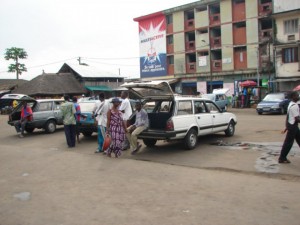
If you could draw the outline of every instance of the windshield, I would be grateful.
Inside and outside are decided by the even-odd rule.
[[[284,96],[284,94],[282,93],[278,93],[280,94],[269,94],[262,100],[265,101],[281,101],[285,99]]]
[[[83,102],[79,103],[81,111],[82,112],[92,112],[94,108],[95,104],[95,102]]]

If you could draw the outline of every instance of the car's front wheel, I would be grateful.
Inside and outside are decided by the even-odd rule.
[[[188,150],[194,149],[196,147],[198,139],[197,133],[195,129],[191,129],[187,134],[185,137],[184,141],[185,147]]]
[[[49,133],[54,133],[56,129],[56,122],[54,120],[50,120],[46,123],[45,128],[46,132]]]
[[[155,146],[156,142],[158,141],[154,139],[143,139],[144,144],[148,147],[151,147]]]
[[[227,129],[225,131],[225,135],[229,137],[234,135],[235,131],[235,123],[233,121],[229,121],[231,122],[229,123]]]

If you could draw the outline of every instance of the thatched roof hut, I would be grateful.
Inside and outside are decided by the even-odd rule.
[[[36,77],[30,81],[20,86],[12,92],[17,93],[25,94],[27,95],[37,97],[46,97],[61,96],[66,94],[71,95],[78,95],[85,94],[86,90],[74,76],[73,74],[69,73],[57,73],[59,74],[51,73],[46,73]]]
[[[10,92],[15,89],[19,86],[29,81],[21,79],[0,79],[0,94],[2,93],[6,93]]]

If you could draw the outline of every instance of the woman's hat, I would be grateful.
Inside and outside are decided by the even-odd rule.
[[[113,98],[111,101],[111,103],[121,103],[122,101],[118,98]]]

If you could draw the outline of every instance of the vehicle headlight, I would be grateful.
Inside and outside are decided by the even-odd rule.
[[[280,108],[279,105],[279,103],[275,104],[270,108]]]
[[[260,106],[258,103],[257,108],[258,109],[259,109],[263,108],[261,104]]]

